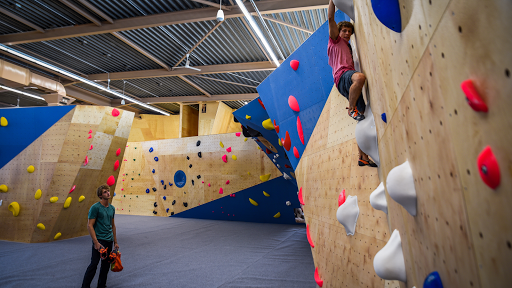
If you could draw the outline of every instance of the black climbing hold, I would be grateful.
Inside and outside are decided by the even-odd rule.
[[[190,160],[189,156],[185,157],[188,159],[186,160]]]
[[[154,213],[156,216],[157,212],[158,211],[153,211],[153,215]]]
[[[154,160],[157,161],[159,160],[158,157],[154,157]]]
[[[154,201],[154,207],[157,207],[158,206],[156,201],[155,203]]]
[[[177,200],[173,200],[172,205],[175,205],[176,201]]]
[[[191,180],[192,184],[193,186],[194,184],[194,180]]]
[[[188,203],[187,202],[183,202],[184,207],[188,207]]]
[[[191,165],[190,163],[189,168],[192,168],[192,164]]]
[[[174,212],[171,212],[171,216],[174,215]]]
[[[167,185],[164,185],[164,190],[166,190]]]
[[[197,141],[196,146],[200,146],[201,142],[202,141]]]
[[[153,148],[151,147],[149,150],[150,153],[153,152]]]
[[[200,152],[198,152],[198,157],[201,158],[202,158],[202,153]]]
[[[155,193],[157,190],[154,186],[152,189]]]
[[[197,175],[197,179],[200,179],[201,177],[201,175]]]

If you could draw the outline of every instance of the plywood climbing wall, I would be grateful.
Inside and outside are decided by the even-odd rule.
[[[122,154],[116,157],[116,151],[119,147],[124,151],[135,113],[121,110],[118,117],[112,116],[112,107],[86,106],[76,106],[66,114],[20,153],[0,169],[0,182],[8,186],[10,191],[0,194],[0,199],[3,203],[0,207],[0,239],[21,242],[43,242],[52,241],[57,232],[63,235],[58,239],[65,239],[89,234],[86,228],[88,210],[91,205],[98,201],[95,188],[106,183],[108,177],[112,175],[117,178],[118,170],[114,172],[114,161],[122,159]],[[19,202],[20,210],[18,217],[14,217],[8,207],[11,202]],[[34,113],[47,113],[48,107],[34,108]],[[68,197],[72,198],[70,208],[64,208],[63,204]],[[35,167],[34,173],[28,173],[27,168],[30,164]],[[42,191],[40,199],[35,199],[35,194],[38,189]],[[35,227],[40,222],[46,227],[44,231]],[[51,197],[59,197],[55,204],[49,201]],[[81,202],[77,201],[81,195],[86,198]],[[10,122],[14,125],[17,119],[13,117]],[[85,165],[84,160],[87,155],[89,162]],[[9,149],[1,149],[6,153]],[[70,192],[73,186],[75,191]]]
[[[142,142],[129,142],[124,158],[116,190],[117,195],[113,202],[117,213],[135,215],[147,215],[166,216],[184,211],[200,205],[261,183],[260,175],[271,174],[271,179],[282,176],[279,171],[262,151],[258,147],[253,140],[245,140],[244,136],[238,137],[233,133]],[[186,174],[186,184],[181,188],[176,187],[174,176],[179,169]],[[223,155],[227,155],[227,164],[222,159]],[[225,150],[231,146],[231,153]],[[223,194],[218,193],[222,186]],[[237,160],[233,160],[232,155],[236,156]],[[197,155],[201,151],[201,158]],[[196,146],[199,140],[201,145]],[[219,146],[221,141],[224,147]],[[157,162],[154,157],[159,157]],[[183,203],[188,203],[186,208]],[[227,179],[230,183],[226,184]]]

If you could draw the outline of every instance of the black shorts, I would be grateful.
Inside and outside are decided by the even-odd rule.
[[[353,83],[351,78],[354,73],[356,73],[357,72],[353,70],[349,70],[342,74],[339,81],[338,86],[338,90],[345,98],[349,99],[349,90]],[[362,92],[356,103],[357,110],[362,114],[364,113],[366,106]]]

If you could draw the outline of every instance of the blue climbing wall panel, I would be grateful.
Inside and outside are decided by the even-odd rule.
[[[278,136],[276,130],[267,130],[262,125],[262,121],[269,119],[269,116],[266,111],[256,97],[256,99],[250,102],[246,105],[240,108],[233,113],[234,115],[241,124],[246,127],[250,127],[255,130],[261,133],[263,137],[273,145],[277,151],[277,153],[271,152],[270,154],[266,153],[269,158],[274,162],[274,165],[279,164],[279,169],[282,173],[286,173],[289,177],[294,171],[289,160],[285,156],[285,149],[279,145]],[[259,145],[262,151],[266,152],[266,147],[262,142],[256,141],[256,144]],[[291,177],[290,182],[297,186],[295,178]],[[250,120],[246,119],[246,115],[252,116]],[[279,157],[275,158],[273,157],[277,154]]]
[[[400,33],[402,29],[400,9],[400,5],[398,0],[371,0],[373,10],[376,16],[383,25],[396,32]]]
[[[21,152],[76,106],[72,106],[58,106],[40,107],[18,108],[6,108],[0,109],[0,117],[4,117],[8,120],[8,125],[4,127],[0,127],[0,134],[3,140],[0,144],[0,169],[4,166]]]
[[[236,197],[226,196],[221,198],[190,209],[169,217],[173,217],[237,221],[265,223],[286,224],[296,224],[294,214],[294,208],[299,208],[300,206],[297,195],[297,187],[290,182],[282,177],[278,177],[255,186],[245,189],[233,194]],[[254,206],[249,200],[250,198],[257,202],[259,206]],[[281,215],[279,218],[273,218],[279,211]],[[271,196],[268,197],[263,194],[263,190]],[[286,201],[290,201],[291,205],[286,205]]]
[[[287,130],[291,140],[291,148],[287,153],[293,168],[297,168],[300,158],[294,156],[293,149],[294,145],[301,156],[305,149],[334,84],[331,68],[328,63],[327,46],[329,37],[328,22],[326,22],[313,34],[270,75],[257,87],[260,97],[264,104],[267,112],[271,119],[276,120],[276,124],[280,126],[279,137],[284,139]],[[292,94],[299,102],[300,112],[296,112],[289,108],[288,98]],[[300,141],[297,130],[297,117],[300,117],[304,138],[304,146]],[[349,17],[338,10],[335,15],[336,22],[343,21],[350,21]],[[296,72],[290,66],[290,60],[298,60],[300,64]]]

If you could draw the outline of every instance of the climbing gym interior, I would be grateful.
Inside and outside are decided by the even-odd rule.
[[[108,274],[107,287],[380,287],[385,288],[508,287],[512,281],[512,138],[512,117],[506,116],[512,109],[512,37],[512,1],[505,0],[122,0],[8,0],[0,2],[0,243],[0,287],[80,287],[91,258],[92,240],[87,226],[91,206],[100,201],[96,189],[104,184],[111,188],[108,204],[115,208],[114,229],[125,269]],[[364,119],[357,121],[348,115],[349,97],[356,96],[354,75],[344,96],[333,78],[331,35],[341,20],[353,24],[349,42],[338,38],[354,70],[363,74]]]

